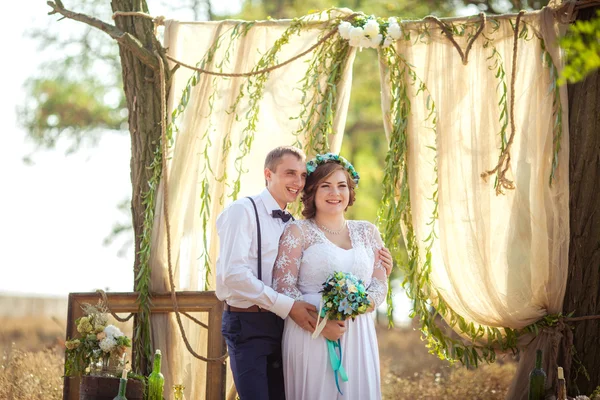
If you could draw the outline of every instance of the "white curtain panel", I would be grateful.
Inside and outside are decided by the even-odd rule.
[[[434,22],[420,22],[406,28],[417,28],[417,24],[429,24],[432,39],[428,44],[417,40],[398,42],[396,49],[411,65],[428,88],[438,113],[437,130],[433,132],[431,121],[427,121],[427,94],[415,97],[416,86],[410,93],[412,107],[408,122],[408,173],[413,223],[422,266],[427,238],[433,229],[430,223],[435,205],[433,199],[436,166],[438,173],[438,217],[434,226],[438,239],[433,243],[430,282],[446,303],[469,323],[496,327],[523,328],[547,314],[562,311],[567,275],[569,239],[568,128],[566,86],[559,91],[563,110],[561,146],[554,182],[549,185],[554,149],[553,91],[550,69],[542,63],[542,41],[559,70],[562,63],[557,45],[557,26],[551,11],[545,10],[524,15],[521,21],[529,29],[529,38],[518,40],[514,117],[517,131],[510,151],[511,162],[507,177],[514,181],[515,190],[505,190],[505,195],[495,195],[494,174],[484,181],[480,175],[496,166],[500,153],[500,92],[492,55],[491,46],[484,47],[486,36],[494,39],[493,43],[504,63],[509,97],[513,55],[513,29],[509,19],[500,19],[498,31],[491,33],[494,26],[489,20],[482,34],[474,41],[466,66],[453,45]],[[381,59],[382,107],[388,138],[392,130],[390,115],[391,90],[388,70]],[[454,37],[464,52],[468,37]]]

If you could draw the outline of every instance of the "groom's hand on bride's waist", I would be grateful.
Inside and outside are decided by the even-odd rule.
[[[316,313],[316,307],[309,303],[302,301],[296,300],[293,305],[290,311],[289,315],[295,323],[305,330],[312,333],[315,329],[316,325],[316,319],[311,313]]]

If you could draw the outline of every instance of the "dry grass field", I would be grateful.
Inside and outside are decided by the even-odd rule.
[[[473,399],[504,399],[515,369],[515,363],[508,357],[502,358],[501,362],[474,370],[468,370],[459,366],[452,367],[428,353],[417,332],[410,329],[392,329],[378,328],[382,370],[382,387],[384,399],[396,400],[431,399],[460,400]],[[23,318],[9,317],[0,317],[0,354],[2,358],[0,370],[0,400],[53,400],[62,398],[62,388],[64,321],[29,317]]]
[[[389,330],[385,328],[380,328],[378,333],[382,379],[382,390],[384,399],[393,400],[410,400],[414,399],[441,400],[480,400],[505,399],[511,381],[516,370],[516,363],[511,356],[499,356],[499,361],[493,364],[481,366],[477,369],[467,369],[458,364],[453,366],[428,353],[425,343],[420,339],[419,332],[409,329],[397,329]]]

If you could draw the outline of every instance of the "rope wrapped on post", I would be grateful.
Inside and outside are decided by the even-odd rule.
[[[113,13],[112,18],[113,20],[120,16],[133,16],[140,17],[148,19],[151,19],[154,25],[154,34],[156,37],[158,26],[164,25],[165,17],[163,16],[154,17],[148,14],[141,12],[128,12],[118,11]]]

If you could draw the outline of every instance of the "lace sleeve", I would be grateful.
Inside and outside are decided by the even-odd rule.
[[[286,228],[280,240],[278,255],[275,262],[273,273],[273,289],[290,297],[296,300],[302,299],[302,294],[297,286],[298,274],[303,252],[303,244],[302,231],[298,225],[291,223]]]
[[[371,282],[367,290],[375,308],[381,305],[385,300],[388,289],[388,282],[386,272],[378,255],[379,250],[383,247],[381,236],[377,228],[373,225],[371,225],[372,232],[371,233],[371,244],[375,256],[375,260]]]

